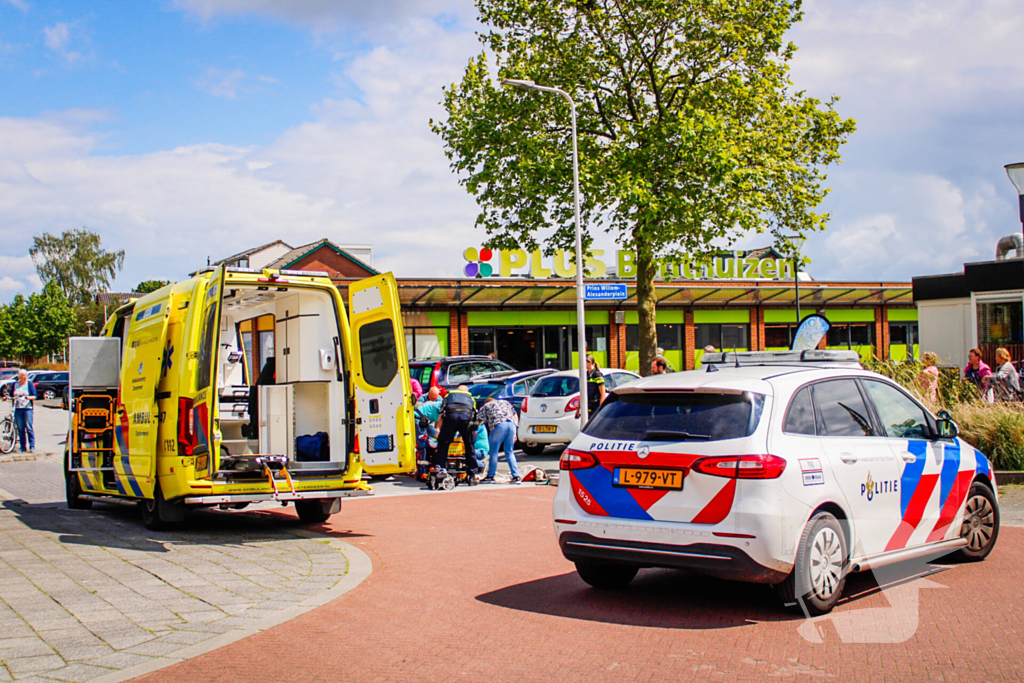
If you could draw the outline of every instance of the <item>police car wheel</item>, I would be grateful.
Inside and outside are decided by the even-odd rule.
[[[638,572],[638,567],[626,565],[584,561],[576,561],[575,564],[577,572],[581,579],[592,587],[603,590],[615,590],[622,589],[631,582]]]
[[[786,608],[793,612],[807,616],[816,616],[830,612],[841,597],[845,583],[848,563],[847,544],[843,528],[834,516],[826,512],[818,512],[806,525],[799,544],[792,573],[783,583],[776,586]]]
[[[983,483],[977,482],[972,485],[967,497],[960,536],[968,541],[968,545],[959,550],[954,556],[956,560],[971,562],[985,559],[994,546],[998,536],[1000,524],[1000,510],[991,489]]]

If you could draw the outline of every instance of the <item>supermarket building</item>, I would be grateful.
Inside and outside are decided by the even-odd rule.
[[[562,251],[552,256],[515,250],[501,252],[467,247],[461,262],[452,264],[453,279],[397,277],[410,358],[492,353],[517,368],[576,367],[575,269]],[[791,263],[770,249],[724,254],[703,268],[687,262],[664,264],[656,285],[658,342],[671,366],[678,370],[698,368],[704,348],[751,350],[787,349],[796,325],[796,291]],[[917,356],[917,313],[910,282],[815,280],[800,272],[799,292],[801,315],[822,314],[833,324],[824,345],[899,360]],[[606,255],[598,249],[588,261],[586,282],[625,285],[624,298],[586,302],[586,344],[601,366],[638,370],[638,333],[633,255],[625,250]],[[349,283],[375,273],[370,245],[339,245],[325,239],[295,249],[280,241],[225,258],[217,264],[326,271],[345,294]],[[273,350],[273,341],[253,339],[254,345]],[[258,333],[254,323],[253,334],[273,335],[272,324]]]

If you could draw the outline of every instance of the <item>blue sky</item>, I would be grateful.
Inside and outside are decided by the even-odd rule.
[[[440,116],[441,87],[459,78],[467,61],[479,51],[472,0],[124,0],[120,1],[0,0],[0,301],[39,286],[27,254],[32,235],[83,226],[99,231],[108,247],[127,249],[126,266],[114,287],[124,290],[149,277],[178,279],[197,266],[256,244],[282,238],[295,245],[325,237],[341,243],[373,243],[377,266],[404,276],[454,276],[461,271],[461,251],[484,238],[473,227],[476,206],[459,186],[427,121]],[[1015,194],[1001,166],[1024,158],[1024,65],[1019,58],[1019,36],[1024,35],[1024,3],[1014,0],[807,0],[806,18],[790,36],[801,47],[792,69],[795,85],[822,97],[840,94],[839,112],[858,120],[858,131],[843,149],[844,162],[829,172],[831,227],[806,243],[811,275],[825,279],[893,279],[958,270],[964,261],[991,259],[997,237],[1020,228]],[[742,240],[745,246],[764,246],[766,238],[755,234]],[[604,236],[598,246],[615,248]]]

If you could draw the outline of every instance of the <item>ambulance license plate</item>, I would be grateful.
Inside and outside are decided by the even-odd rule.
[[[533,428],[535,434],[548,433],[557,433],[557,426],[551,425],[537,425]]]
[[[625,467],[620,467],[614,469],[613,478],[613,484],[618,486],[652,488],[681,490],[683,486],[683,472],[678,470],[665,470]]]

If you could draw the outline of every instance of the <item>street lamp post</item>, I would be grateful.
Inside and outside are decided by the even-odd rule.
[[[1022,224],[1024,224],[1024,162],[1005,165],[1005,169],[1009,178],[1019,193],[1019,214]]]
[[[783,237],[793,249],[793,269],[795,293],[796,315],[796,322],[798,327],[801,321],[799,285],[799,251],[806,239],[799,235],[791,235]]]
[[[91,336],[91,330],[93,326],[95,323],[91,320],[86,320],[85,323],[87,327],[88,332],[88,336]]]
[[[578,356],[580,391],[580,414],[581,426],[587,422],[589,416],[587,389],[585,325],[584,286],[583,279],[584,263],[582,251],[582,234],[580,216],[580,202],[577,133],[577,119],[575,102],[569,94],[559,88],[539,85],[530,80],[506,79],[501,83],[509,87],[555,94],[563,97],[569,102],[571,114],[571,124],[573,155],[573,173],[575,216],[575,244],[576,264]]]

